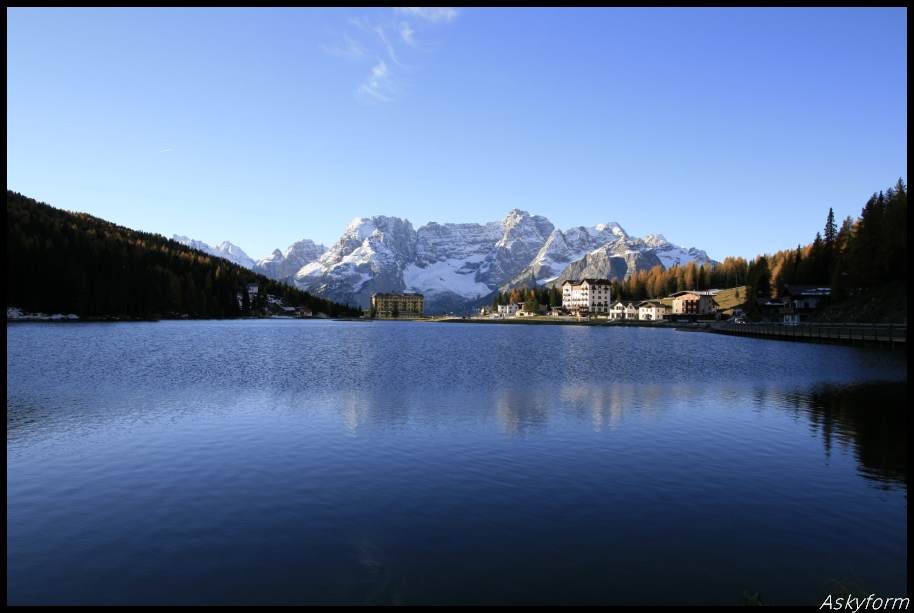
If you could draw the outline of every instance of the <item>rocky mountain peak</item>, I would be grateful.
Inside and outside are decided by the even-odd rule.
[[[556,283],[565,278],[590,277],[622,279],[636,271],[659,265],[665,267],[695,261],[702,263],[711,262],[705,251],[677,247],[659,234],[646,235],[643,239],[630,237],[616,221],[559,230],[546,218],[515,207],[502,220],[485,223],[445,223],[431,222],[415,229],[409,220],[383,215],[353,218],[337,241],[327,248],[304,238],[281,252],[277,249],[251,267],[267,276],[293,283],[302,289],[333,300],[367,307],[373,292],[417,291],[426,295],[426,313],[461,311],[468,306],[489,299],[494,291],[519,285]],[[227,241],[214,250],[222,249],[221,257],[236,257],[244,253]],[[187,243],[198,243],[184,237],[174,237]]]

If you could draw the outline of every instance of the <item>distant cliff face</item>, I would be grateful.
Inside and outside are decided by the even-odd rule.
[[[279,280],[288,279],[294,276],[304,266],[319,259],[327,250],[325,246],[317,244],[310,240],[305,239],[295,243],[282,252],[278,249],[274,250],[272,254],[258,261],[255,266],[256,271],[271,278]]]
[[[502,220],[481,224],[430,223],[416,230],[409,221],[394,217],[380,216],[354,219],[334,244],[328,248],[303,239],[283,252],[278,251],[248,266],[271,278],[287,281],[311,293],[336,301],[367,307],[373,292],[416,292],[425,294],[426,313],[459,311],[486,298],[496,291],[519,285],[559,283],[568,278],[592,277],[622,279],[633,273],[659,265],[665,268],[678,264],[712,262],[704,251],[679,247],[667,241],[660,235],[648,235],[643,238],[630,237],[617,222],[560,231],[546,218],[514,208]],[[213,255],[239,257],[240,250],[222,250]]]
[[[221,257],[234,263],[249,269],[254,269],[255,263],[241,248],[227,241],[222,242],[218,246],[213,247],[201,241],[191,239],[185,236],[174,235],[171,239],[184,245],[204,252],[217,257]]]

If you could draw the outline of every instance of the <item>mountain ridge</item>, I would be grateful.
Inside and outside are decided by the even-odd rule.
[[[417,292],[425,294],[427,314],[464,310],[485,300],[498,291],[529,284],[559,284],[566,279],[587,276],[620,279],[657,265],[665,268],[694,261],[705,265],[713,262],[706,252],[694,247],[684,248],[667,241],[662,234],[649,234],[640,238],[630,236],[617,221],[559,230],[546,218],[515,207],[501,220],[484,223],[428,223],[416,229],[408,219],[381,215],[354,218],[329,248],[304,239],[256,261],[227,240],[214,248],[202,242],[176,236],[237,263],[246,262],[252,270],[326,298],[367,308],[373,292]]]

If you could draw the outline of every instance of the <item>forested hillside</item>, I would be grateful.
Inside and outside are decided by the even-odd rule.
[[[613,298],[630,299],[652,298],[685,289],[732,288],[746,284],[750,286],[749,296],[779,297],[787,284],[817,285],[832,288],[832,303],[870,293],[875,290],[905,284],[907,272],[907,195],[905,182],[900,178],[894,186],[870,196],[857,220],[849,216],[838,226],[832,209],[828,210],[824,227],[807,245],[756,257],[749,262],[739,257],[728,257],[713,266],[697,266],[693,263],[664,270],[659,267],[630,276],[621,283],[614,282]]]
[[[86,214],[64,211],[7,190],[7,305],[34,312],[74,313],[83,317],[113,316],[150,318],[187,316],[194,317],[230,317],[244,314],[236,296],[249,283],[258,283],[262,292],[281,297],[290,305],[307,307],[332,316],[360,315],[359,310],[322,299],[270,279],[227,261],[187,247],[160,235],[132,230]]]
[[[907,251],[907,189],[901,178],[894,186],[872,195],[865,204],[858,218],[846,217],[839,227],[830,208],[823,231],[816,234],[812,242],[804,246],[757,257],[750,263],[748,278],[751,295],[780,297],[788,284],[806,284],[832,288],[831,305],[824,314],[824,319],[840,321],[898,321],[906,318]]]

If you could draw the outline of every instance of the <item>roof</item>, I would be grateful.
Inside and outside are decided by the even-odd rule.
[[[424,295],[420,293],[373,293],[372,298],[397,297],[415,297],[424,298]]]
[[[590,278],[579,279],[571,279],[565,280],[562,284],[563,286],[567,284],[575,285],[579,285],[585,282],[591,285],[610,285],[611,283],[610,279]]]
[[[814,285],[789,284],[785,284],[785,294],[792,296],[829,296],[831,293],[831,287],[822,287]]]
[[[638,306],[641,307],[651,306],[656,307],[661,307],[668,308],[658,300],[649,300],[641,302]]]
[[[676,297],[687,294],[693,294],[703,296],[713,296],[717,294],[721,290],[716,289],[712,290],[686,290],[675,292],[669,295],[669,297]]]

